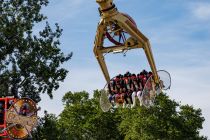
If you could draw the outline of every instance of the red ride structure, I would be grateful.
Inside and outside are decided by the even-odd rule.
[[[13,102],[14,103],[16,100],[16,98],[12,97],[2,97],[4,98],[0,98],[0,138],[2,138],[4,140],[11,140],[8,138],[4,138],[7,137],[7,131],[5,131],[7,127],[6,124],[6,118],[5,120],[6,116],[6,113],[9,108]]]

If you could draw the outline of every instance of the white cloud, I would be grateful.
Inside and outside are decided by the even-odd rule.
[[[197,3],[193,5],[192,8],[192,12],[194,15],[196,17],[202,20],[209,20],[210,18],[210,3]]]

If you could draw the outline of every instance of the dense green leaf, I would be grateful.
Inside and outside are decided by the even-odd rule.
[[[169,97],[163,94],[161,94],[156,98],[155,105],[149,108],[146,108],[142,106],[138,106],[133,109],[125,109],[119,108],[113,112],[108,112],[104,113],[100,108],[99,104],[99,100],[100,92],[96,90],[94,94],[93,98],[89,98],[88,93],[84,91],[74,93],[70,92],[66,93],[63,98],[63,102],[65,107],[60,116],[56,120],[56,124],[57,128],[54,130],[58,130],[56,139],[67,140],[65,139],[72,140],[123,140],[121,139],[130,140],[206,140],[207,138],[199,135],[199,132],[202,128],[202,124],[204,120],[200,109],[195,109],[191,106],[187,105],[181,105],[174,101],[169,99]],[[50,133],[47,126],[45,130],[43,126],[43,131],[47,131]]]
[[[47,93],[51,98],[53,97],[52,92],[59,88],[59,82],[62,82],[65,78],[68,71],[65,69],[61,68],[61,64],[67,61],[72,57],[72,53],[65,55],[61,51],[59,47],[60,43],[59,39],[62,34],[62,30],[56,22],[55,26],[52,28],[46,20],[48,18],[40,12],[42,8],[48,5],[48,0],[8,0],[3,1],[1,0],[0,3],[0,96],[12,95],[24,97],[29,97],[36,101],[40,101],[40,93]],[[39,33],[34,32],[36,24],[42,23],[46,23],[44,29],[39,31]]]

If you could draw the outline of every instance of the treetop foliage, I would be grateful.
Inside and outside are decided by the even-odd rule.
[[[155,101],[155,105],[149,108],[142,106],[138,106],[133,109],[125,109],[119,108],[112,112],[103,112],[100,108],[99,104],[99,100],[100,92],[96,90],[93,98],[89,98],[88,93],[84,91],[74,93],[70,92],[66,93],[63,98],[63,102],[65,107],[60,116],[50,121],[56,122],[56,127],[57,135],[56,139],[81,140],[108,140],[123,140],[121,139],[130,140],[152,140],[156,139],[165,140],[206,140],[207,138],[203,136],[200,136],[199,132],[202,128],[202,124],[205,120],[202,114],[200,109],[196,109],[192,106],[186,105],[182,105],[172,100],[165,94],[160,94]],[[47,139],[48,136],[46,134],[45,137]],[[42,130],[46,128],[43,126]],[[50,119],[49,117],[46,119]]]
[[[0,3],[0,95],[17,95],[18,94],[23,97],[29,97],[38,102],[40,100],[39,93],[47,93],[52,99],[52,91],[58,89],[59,85],[59,82],[64,80],[66,76],[68,71],[60,66],[62,64],[70,59],[72,55],[72,53],[65,56],[59,47],[60,43],[59,39],[62,34],[62,30],[56,22],[54,30],[47,21],[47,17],[42,14],[41,11],[42,8],[48,5],[48,0],[1,0]],[[34,27],[36,24],[46,22],[44,29],[39,31],[38,36],[34,32]]]

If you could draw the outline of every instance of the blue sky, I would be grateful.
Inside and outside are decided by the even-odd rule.
[[[201,108],[204,116],[206,120],[203,126],[204,128],[201,133],[210,137],[210,106],[210,58],[210,1],[206,0],[160,0],[149,0],[145,1],[141,0],[115,0],[118,10],[128,14],[135,20],[139,28],[150,40],[157,67],[157,69],[164,69],[170,72],[172,77],[172,89],[166,93],[170,94],[170,98],[179,101],[183,104],[190,104],[197,108]],[[52,0],[48,7],[44,8],[42,12],[48,17],[48,21],[52,25],[56,22],[64,29],[61,39],[61,48],[65,53],[74,52],[74,57],[63,66],[69,70],[69,74],[58,90],[54,93],[54,99],[50,100],[45,94],[40,104],[42,107],[42,113],[45,109],[52,113],[59,114],[63,108],[61,100],[64,94],[69,91],[78,91],[85,90],[92,94],[93,90],[102,88],[105,84],[105,80],[93,53],[93,44],[96,31],[96,27],[100,18],[97,10],[98,6],[94,0]],[[149,66],[142,50],[135,50],[127,53],[126,58],[121,54],[116,55],[110,54],[106,55],[106,60],[108,67],[111,76],[128,71],[136,73],[144,69],[149,69]],[[40,25],[35,27],[35,32],[40,30],[43,27]]]

